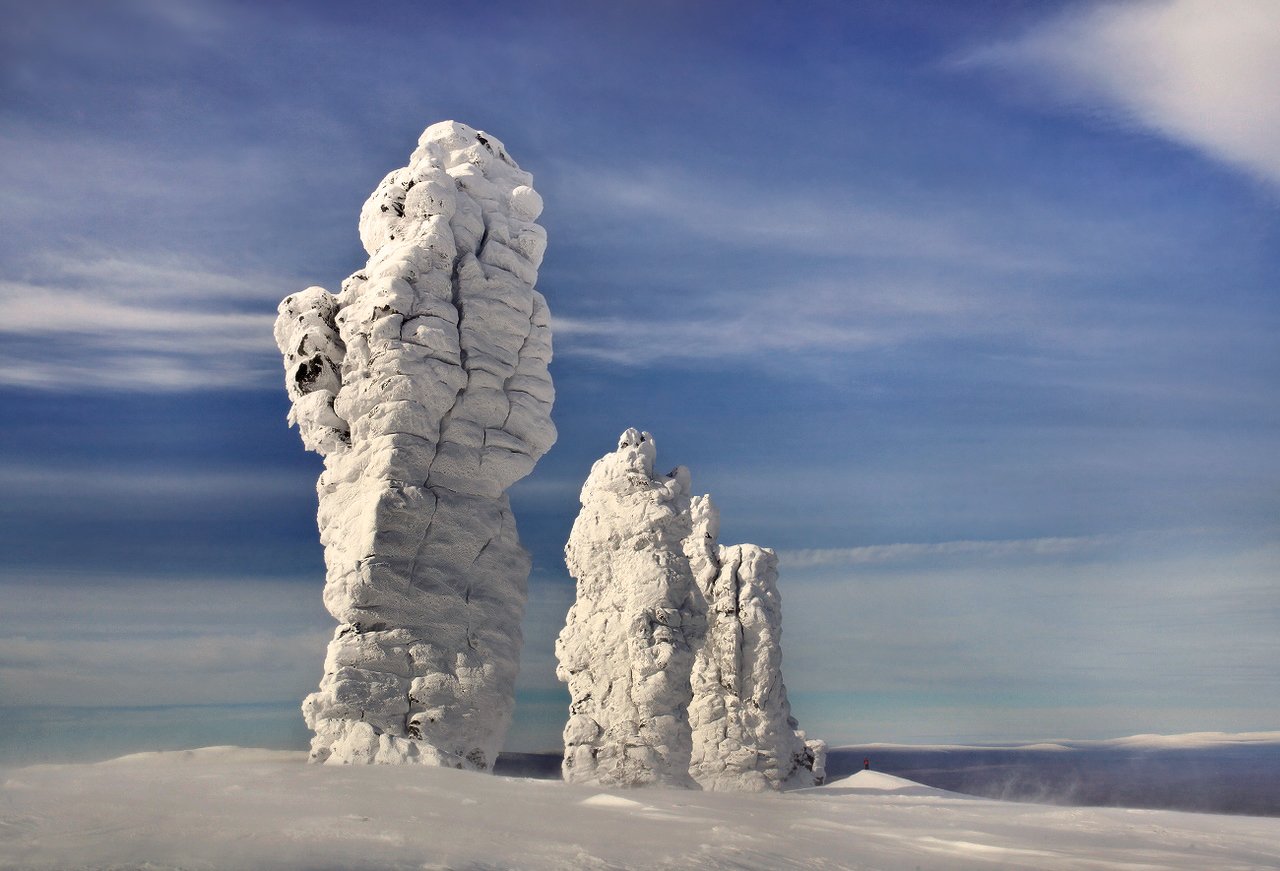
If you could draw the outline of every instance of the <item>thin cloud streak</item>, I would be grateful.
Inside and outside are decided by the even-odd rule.
[[[1102,548],[1083,562],[1054,558],[1041,561],[949,558],[903,570],[891,565],[864,565],[855,571],[836,565],[814,567],[802,580],[783,568],[784,636],[806,643],[786,646],[787,685],[798,692],[846,692],[892,700],[899,717],[908,708],[913,725],[930,717],[922,700],[954,705],[975,723],[961,730],[942,717],[926,731],[936,734],[1037,735],[1059,734],[1040,708],[1115,709],[1089,726],[1096,734],[1213,729],[1248,730],[1268,727],[1280,615],[1275,611],[1275,580],[1280,552],[1274,541],[1254,545],[1194,546],[1182,554]],[[1190,720],[1172,716],[1185,703],[1187,686],[1196,686],[1198,709]],[[1010,731],[1008,717],[1019,710],[1029,721]],[[857,717],[858,703],[851,699],[848,709]],[[832,650],[852,655],[831,657]]]
[[[78,705],[223,704],[301,699],[320,677],[326,643],[334,631],[333,619],[323,610],[320,578],[285,581],[262,578],[129,578],[112,575],[33,574],[0,572],[0,613],[23,616],[0,634],[0,707],[20,705]],[[554,641],[573,597],[570,584],[530,584],[520,682],[522,688],[556,689]]]
[[[1118,533],[1108,533],[1080,536],[1052,536],[1016,539],[897,543],[843,548],[788,549],[778,551],[779,560],[786,568],[803,569],[826,567],[907,564],[939,559],[1000,562],[1012,559],[1053,560],[1060,558],[1100,554],[1106,550],[1159,546],[1175,540],[1183,544],[1213,534],[1214,530],[1206,528],[1181,528]]]
[[[931,543],[901,543],[842,548],[787,550],[779,551],[779,560],[786,568],[807,568],[823,566],[848,566],[874,564],[905,563],[929,558],[950,557],[1001,559],[1012,557],[1059,557],[1087,552],[1125,540],[1121,535],[1086,536],[999,540],[961,540]]]
[[[314,664],[314,651],[325,643],[331,633],[321,632],[280,634],[259,631],[247,634],[232,633],[185,636],[176,638],[76,639],[29,638],[22,636],[0,638],[0,670],[12,681],[19,672],[24,674],[23,682],[34,685],[40,682],[34,676],[48,670],[59,674],[70,671],[83,678],[111,671],[122,665],[137,675],[171,674],[181,672],[217,673],[240,672],[277,667],[282,663],[300,659]]]
[[[280,578],[233,576],[181,577],[162,575],[139,577],[137,573],[109,572],[63,572],[32,568],[0,570],[0,613],[23,615],[22,625],[11,625],[7,637],[93,638],[154,635],[161,637],[215,633],[234,622],[246,632],[254,631],[254,621],[291,633],[329,624],[320,599],[321,579],[314,577]]]
[[[136,499],[184,497],[197,500],[232,497],[240,499],[252,498],[294,497],[299,492],[305,492],[312,484],[310,472],[268,471],[236,469],[220,471],[209,471],[198,469],[172,470],[104,468],[91,466],[38,466],[0,463],[0,488],[10,495],[46,493],[75,493],[78,500],[101,498],[116,500],[122,498]]]
[[[274,318],[268,315],[153,308],[145,298],[136,302],[128,302],[65,287],[44,287],[25,283],[0,282],[0,317],[4,318],[0,332],[23,335],[70,335],[93,338],[113,337],[111,344],[126,350],[146,348],[177,352],[195,337],[202,337],[228,351],[237,352],[261,350]],[[158,303],[171,306],[175,301],[171,294]]]

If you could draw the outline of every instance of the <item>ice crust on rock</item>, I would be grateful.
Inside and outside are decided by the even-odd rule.
[[[626,786],[660,783],[724,790],[760,791],[811,786],[822,783],[825,743],[807,740],[792,717],[781,675],[781,612],[774,552],[753,545],[719,546],[719,514],[709,496],[692,497],[690,472],[682,466],[659,478],[652,473],[657,451],[651,434],[630,429],[621,436],[618,449],[596,461],[581,492],[581,508],[566,547],[566,562],[577,583],[577,597],[557,642],[558,678],[568,684],[572,702],[565,730],[564,776],[568,781]]]
[[[318,481],[318,523],[326,561],[325,605],[339,623],[329,647],[321,686],[302,704],[307,725],[315,731],[310,758],[323,762],[417,762],[485,770],[492,766],[511,719],[530,557],[520,545],[505,490],[527,474],[553,443],[550,313],[535,285],[547,237],[535,220],[543,207],[529,174],[521,170],[496,138],[451,120],[427,127],[407,165],[388,174],[362,207],[359,230],[370,260],[334,294],[314,286],[284,299],[274,333],[284,359],[291,423],[296,424],[306,447],[323,455],[326,466]]]

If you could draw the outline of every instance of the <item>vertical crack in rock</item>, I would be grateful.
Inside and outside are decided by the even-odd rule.
[[[529,174],[519,168],[496,139],[457,122],[441,122],[426,129],[407,166],[390,172],[362,207],[359,233],[370,258],[365,268],[347,279],[336,296],[314,286],[283,300],[274,332],[284,358],[291,413],[306,447],[323,455],[326,466],[318,482],[318,523],[326,561],[325,605],[338,621],[319,689],[302,704],[308,726],[314,730],[311,759],[322,762],[414,762],[486,770],[495,759],[511,719],[530,558],[519,542],[505,490],[528,473],[553,443],[550,314],[535,284],[547,238],[536,220],[543,205]]]
[[[776,791],[822,783],[826,743],[805,738],[791,714],[781,674],[781,611],[774,551],[751,545],[719,546],[719,514],[709,496],[692,497],[689,472],[681,466],[663,478],[652,475],[656,451],[652,435],[631,429],[622,435],[618,449],[595,462],[581,493],[582,506],[565,549],[569,571],[577,580],[577,597],[556,644],[558,678],[568,684],[572,703],[565,731],[564,777],[569,781],[629,786],[662,783],[718,790]]]

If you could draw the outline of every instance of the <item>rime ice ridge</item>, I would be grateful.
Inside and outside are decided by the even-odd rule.
[[[781,612],[774,552],[753,545],[719,546],[719,515],[709,496],[691,497],[689,472],[682,466],[660,479],[652,475],[656,451],[652,435],[631,429],[622,435],[618,449],[595,463],[581,493],[582,507],[565,550],[569,571],[577,580],[577,597],[556,645],[559,678],[568,684],[572,702],[565,730],[564,776],[569,781],[631,786],[657,782],[722,790],[758,791],[820,785],[826,744],[807,740],[792,717],[781,675]]]
[[[291,413],[306,447],[323,455],[326,467],[318,482],[320,535],[328,568],[323,602],[340,624],[330,644],[321,685],[302,705],[307,724],[314,730],[311,759],[328,762],[418,762],[486,770],[492,765],[510,723],[530,559],[520,544],[505,490],[528,472],[553,443],[550,314],[535,284],[547,237],[537,223],[541,199],[498,139],[453,121],[427,127],[407,166],[389,173],[362,207],[359,236],[370,256],[365,268],[348,278],[337,296],[313,286],[282,301],[274,333],[284,358]]]

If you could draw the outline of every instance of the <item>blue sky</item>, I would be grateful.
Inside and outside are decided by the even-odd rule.
[[[0,609],[0,719],[9,723],[0,758],[34,757],[64,740],[115,750],[162,740],[138,718],[162,722],[167,744],[302,741],[297,701],[317,683],[331,620],[323,611],[313,483],[320,466],[283,422],[288,407],[270,329],[279,298],[312,283],[334,288],[365,261],[355,228],[361,203],[386,172],[403,164],[423,126],[452,117],[501,137],[545,199],[549,249],[538,281],[555,315],[558,444],[512,495],[523,539],[535,557],[514,747],[555,748],[563,715],[550,649],[573,593],[560,556],[587,469],[629,425],[655,433],[661,465],[685,464],[722,507],[722,541],[770,545],[781,553],[786,677],[801,724],[832,741],[993,740],[1280,728],[1280,300],[1280,11],[1270,2],[1019,3],[655,3],[383,4],[186,2],[0,3]]]

